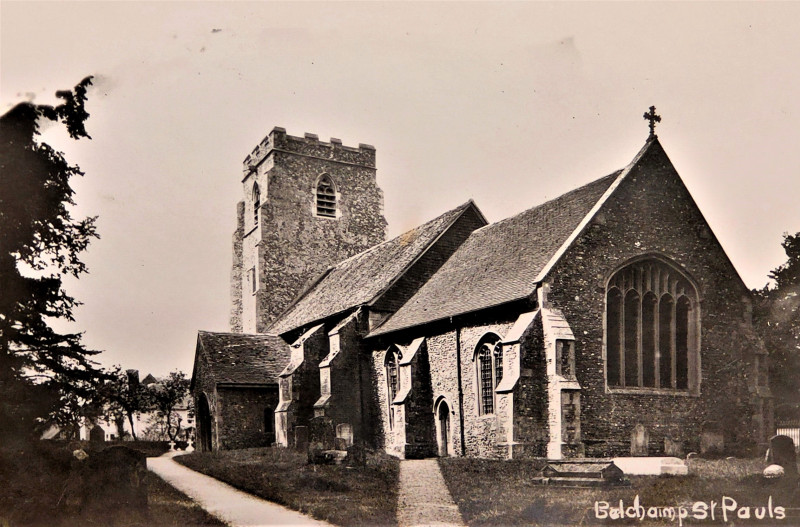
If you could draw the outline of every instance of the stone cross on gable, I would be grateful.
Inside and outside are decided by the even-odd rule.
[[[651,106],[649,109],[649,112],[644,113],[643,118],[649,121],[649,125],[650,131],[649,138],[656,137],[654,131],[655,127],[655,123],[661,121],[661,117],[655,113],[655,106]]]

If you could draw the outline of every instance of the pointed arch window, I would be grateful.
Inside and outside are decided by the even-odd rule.
[[[393,402],[399,390],[399,371],[398,362],[400,357],[400,353],[396,346],[392,346],[386,353],[385,362],[385,367],[388,392],[388,411],[390,428],[394,428],[394,409]]]
[[[699,385],[699,326],[700,322],[698,290],[683,272],[659,259],[644,259],[627,265],[613,275],[607,284],[605,329],[606,343],[606,379],[608,388],[686,390],[696,391]]]
[[[253,207],[253,222],[254,226],[258,226],[259,222],[259,218],[261,203],[261,197],[260,188],[256,182],[253,187],[252,195]]]
[[[503,377],[502,348],[499,336],[493,334],[487,334],[480,341],[476,349],[474,359],[476,367],[477,385],[479,395],[478,400],[478,414],[483,415],[493,414],[495,410],[495,390]]]
[[[335,187],[332,180],[329,175],[325,174],[319,180],[316,189],[316,212],[317,216],[335,218],[337,210],[337,199]]]

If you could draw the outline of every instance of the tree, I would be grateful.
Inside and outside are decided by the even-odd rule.
[[[120,424],[126,417],[130,425],[132,438],[137,440],[135,428],[134,414],[149,411],[151,406],[151,402],[147,388],[139,382],[138,371],[134,370],[123,371],[119,366],[115,366],[108,374],[108,378],[101,389],[101,396],[106,403],[106,414],[117,426],[119,437],[123,436],[122,429]]]
[[[775,399],[776,418],[781,419],[800,419],[800,231],[793,235],[785,234],[782,244],[788,258],[786,262],[771,272],[769,276],[775,282],[773,287],[766,286],[760,290],[754,291],[756,302],[754,313],[754,320],[770,354],[770,386]]]
[[[176,371],[170,373],[168,377],[161,381],[149,386],[150,400],[158,418],[170,441],[176,441],[181,431],[182,417],[175,411],[188,395],[190,383],[183,372]]]
[[[0,402],[0,419],[12,422],[16,433],[31,429],[33,420],[44,418],[43,410],[30,402],[48,399],[51,412],[66,395],[89,398],[101,374],[90,357],[99,352],[85,349],[79,333],[58,333],[51,327],[49,319],[73,320],[73,308],[80,304],[62,288],[62,279],[69,274],[77,278],[88,270],[79,257],[96,235],[95,218],[73,219],[69,208],[74,204],[74,192],[70,185],[71,177],[84,175],[79,167],[69,164],[62,154],[38,139],[40,120],[61,122],[72,139],[91,138],[83,125],[89,116],[84,107],[91,77],[86,77],[71,91],[59,91],[55,95],[64,102],[54,107],[29,103],[18,104],[0,118]]]

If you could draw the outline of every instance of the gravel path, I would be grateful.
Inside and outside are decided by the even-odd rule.
[[[148,468],[176,488],[188,496],[211,514],[234,527],[254,527],[284,525],[305,525],[330,526],[330,524],[316,520],[308,516],[238,490],[215,479],[189,469],[172,460],[173,452],[160,457],[147,459]]]
[[[439,467],[438,461],[434,459],[408,460],[401,461],[400,466],[398,500],[398,523],[400,527],[421,526],[463,526],[464,522],[447,488]]]

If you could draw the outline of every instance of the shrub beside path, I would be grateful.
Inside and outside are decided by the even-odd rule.
[[[398,523],[399,527],[422,526],[461,526],[465,525],[457,506],[454,502],[446,485],[437,460],[433,459],[423,460],[404,460],[400,462],[398,501]]]
[[[172,459],[175,453],[168,453],[160,457],[147,459],[148,468],[196,502],[211,514],[234,527],[255,527],[279,525],[310,525],[331,527],[331,524],[316,520],[308,516],[238,490],[220,481],[187,468],[179,464]]]

